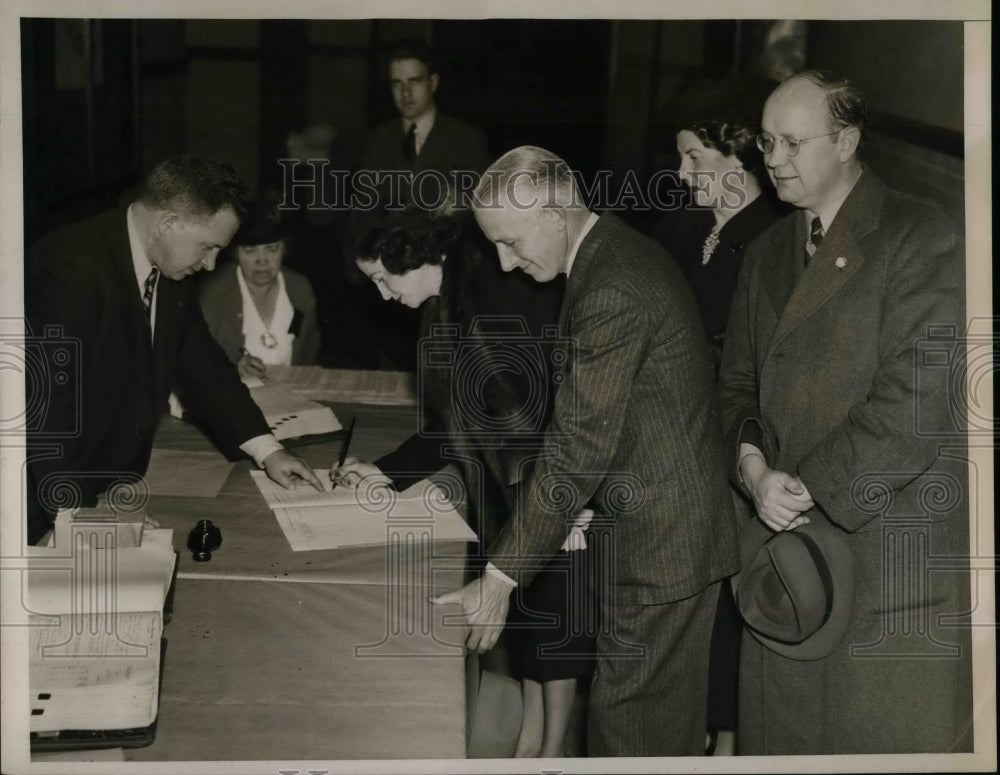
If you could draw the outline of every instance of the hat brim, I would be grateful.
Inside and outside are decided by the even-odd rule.
[[[820,548],[829,568],[832,581],[832,600],[830,612],[825,621],[815,632],[799,642],[788,642],[776,639],[761,632],[751,623],[744,620],[751,635],[767,648],[783,656],[802,661],[820,660],[832,653],[844,638],[852,619],[855,595],[855,569],[854,556],[840,529],[831,524],[817,508],[806,513],[811,522],[796,529],[809,536]],[[770,531],[758,518],[752,518],[743,528],[740,539],[741,571],[732,578],[732,586],[735,598],[739,606],[739,586],[744,576],[743,570],[752,567],[766,543],[781,534]]]

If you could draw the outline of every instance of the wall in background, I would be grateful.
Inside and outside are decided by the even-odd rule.
[[[862,155],[875,172],[893,187],[938,202],[958,223],[964,223],[964,87],[963,28],[960,22],[931,21],[810,22],[807,48],[808,66],[834,69],[854,80],[868,98],[871,120],[868,143]]]
[[[30,19],[22,22],[26,217],[31,237],[62,221],[111,205],[160,158],[185,151],[228,159],[255,190],[273,175],[289,132],[324,123],[336,131],[332,152],[336,166],[355,164],[368,126],[394,114],[385,77],[384,46],[400,37],[422,36],[436,46],[442,65],[441,109],[483,126],[495,155],[522,142],[550,147],[585,173],[609,167],[618,177],[630,171],[641,179],[676,162],[671,139],[657,136],[656,112],[683,86],[700,76],[736,73],[750,69],[758,46],[773,32],[768,22],[637,20],[352,20],[159,20],[91,22],[88,65],[78,33],[86,20]],[[865,89],[877,114],[866,158],[891,185],[939,200],[956,218],[962,215],[962,27],[948,22],[810,22],[806,25],[805,64],[845,70]],[[90,73],[89,93],[80,78]]]

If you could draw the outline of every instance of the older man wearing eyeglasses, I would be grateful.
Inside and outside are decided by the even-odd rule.
[[[720,376],[720,396],[733,464],[732,477],[754,504],[758,519],[773,532],[799,530],[810,521],[828,520],[853,553],[855,596],[845,635],[823,656],[760,639],[749,629],[742,646],[738,748],[744,754],[814,754],[945,752],[971,750],[970,640],[968,627],[945,625],[969,610],[969,576],[959,571],[930,572],[931,559],[969,557],[967,467],[964,461],[963,362],[965,272],[962,233],[934,206],[886,187],[858,158],[864,134],[866,100],[852,82],[831,72],[807,71],[787,80],[766,101],[758,143],[779,198],[800,208],[767,231],[748,249],[731,309]],[[922,358],[928,341],[936,343],[937,361]]]

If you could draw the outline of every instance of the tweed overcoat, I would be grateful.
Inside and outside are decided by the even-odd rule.
[[[967,473],[960,399],[964,324],[964,254],[960,232],[936,207],[892,190],[865,169],[805,269],[806,219],[802,210],[791,214],[760,236],[748,250],[732,306],[720,378],[720,394],[735,481],[739,440],[746,421],[755,420],[763,430],[764,454],[770,467],[800,476],[818,507],[843,533],[855,556],[857,592],[849,630],[834,653],[810,663],[779,656],[745,634],[741,662],[739,746],[747,754],[809,754],[956,750],[967,744],[971,712],[968,629],[962,626],[970,595],[968,574],[944,568],[969,555]]]

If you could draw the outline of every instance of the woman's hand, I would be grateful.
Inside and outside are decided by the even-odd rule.
[[[376,465],[358,460],[352,457],[347,457],[343,466],[332,465],[330,472],[330,478],[335,486],[344,486],[357,487],[362,480],[383,484],[391,485],[391,481]]]
[[[266,375],[266,367],[261,359],[244,350],[243,349],[241,357],[237,364],[238,371],[242,379],[253,378],[264,379]]]

